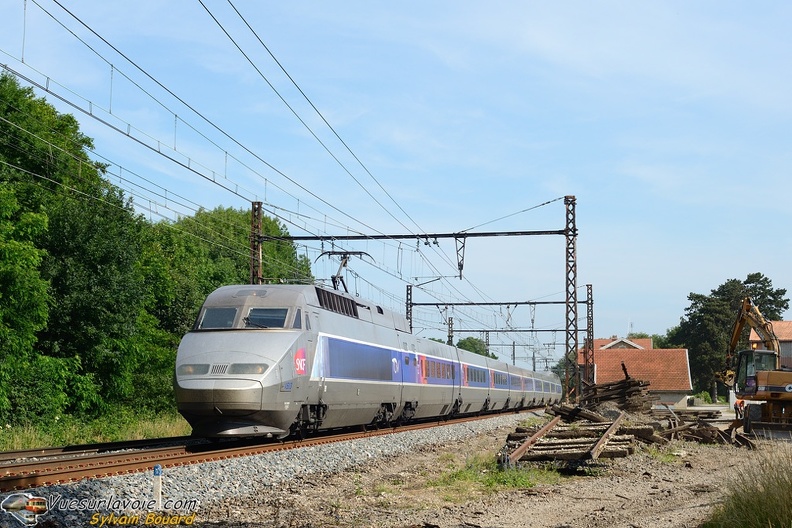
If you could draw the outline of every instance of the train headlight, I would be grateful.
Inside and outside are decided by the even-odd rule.
[[[191,376],[192,375],[204,375],[209,372],[210,364],[183,364],[178,366],[176,371],[177,375]]]
[[[236,363],[230,365],[227,374],[264,374],[268,368],[268,364],[258,363]]]

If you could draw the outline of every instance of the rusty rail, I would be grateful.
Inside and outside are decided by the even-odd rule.
[[[187,445],[111,453],[89,454],[80,457],[52,458],[40,461],[24,461],[19,464],[7,464],[0,466],[0,492],[73,482],[87,478],[96,478],[151,470],[157,464],[167,468],[262,454],[269,452],[319,445],[436,427],[498,417],[503,415],[489,414],[449,420],[441,420],[381,429],[360,431],[312,438],[239,445],[222,448],[207,444],[192,446]],[[531,412],[537,409],[526,409],[520,412]]]

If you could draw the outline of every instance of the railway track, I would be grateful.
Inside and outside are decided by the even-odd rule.
[[[178,444],[176,443],[195,441],[195,437],[184,436],[170,438],[135,440],[70,446],[45,448],[0,452],[0,468],[5,465],[12,464],[16,461],[34,458],[65,457],[73,457],[82,456],[93,453],[98,453],[128,449],[144,449],[152,446]]]
[[[369,429],[304,439],[257,441],[246,440],[217,443],[195,443],[196,439],[189,437],[56,448],[0,453],[0,492],[4,492],[79,481],[88,478],[98,478],[152,470],[157,464],[165,468],[196,464],[262,454],[279,450],[285,450],[397,433],[498,417],[494,414],[443,421],[437,421],[406,425],[395,428]],[[174,445],[163,446],[164,441],[171,441]],[[532,412],[537,409],[525,409],[523,413]]]

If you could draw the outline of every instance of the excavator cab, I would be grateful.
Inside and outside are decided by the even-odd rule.
[[[771,371],[775,369],[778,361],[776,352],[771,350],[744,350],[737,353],[736,378],[734,386],[736,396],[741,397],[750,396],[756,394],[757,388],[757,378],[756,373],[760,371]]]

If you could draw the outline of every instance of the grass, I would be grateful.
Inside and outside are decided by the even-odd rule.
[[[738,466],[734,474],[726,484],[726,496],[722,504],[716,508],[709,521],[703,524],[701,528],[792,528],[792,450],[792,444],[778,442],[771,445],[763,444],[759,453],[749,461]]]
[[[527,428],[536,427],[540,427],[546,424],[547,420],[541,417],[531,417],[520,421],[519,426]]]
[[[537,468],[499,468],[495,455],[476,455],[467,459],[463,467],[459,468],[447,468],[443,475],[428,482],[429,486],[443,489],[442,495],[443,499],[449,502],[462,502],[468,500],[471,494],[487,494],[510,489],[528,489],[540,484],[554,484],[560,481],[561,477],[557,471]]]
[[[679,458],[674,452],[667,447],[663,448],[659,448],[653,445],[651,445],[644,448],[644,450],[648,456],[660,462],[668,464],[678,462]]]
[[[92,443],[188,435],[191,429],[181,416],[175,413],[141,417],[129,411],[87,422],[83,422],[67,416],[61,417],[53,423],[38,425],[11,426],[7,425],[0,427],[0,451],[7,451]]]

